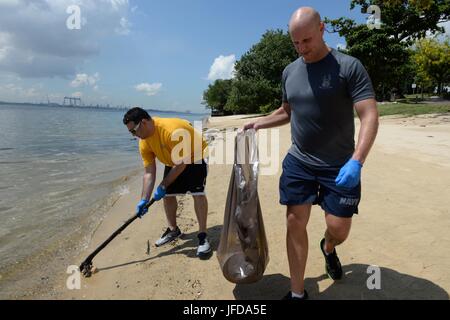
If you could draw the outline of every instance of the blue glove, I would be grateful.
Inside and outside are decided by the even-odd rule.
[[[360,181],[361,171],[362,165],[360,161],[354,159],[350,159],[340,170],[339,174],[335,180],[337,186],[341,187],[352,188],[356,187]]]
[[[156,201],[158,201],[164,197],[166,193],[166,188],[160,185],[159,185],[154,193],[153,198]]]
[[[136,208],[136,215],[140,218],[148,212],[148,208],[147,205],[149,202],[148,200],[144,199],[142,199],[138,204]]]

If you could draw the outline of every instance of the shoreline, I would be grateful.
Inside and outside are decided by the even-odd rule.
[[[450,181],[450,116],[445,114],[420,117],[382,118],[379,135],[365,165],[363,195],[359,215],[355,217],[350,239],[343,244],[339,251],[346,275],[346,286],[335,285],[323,276],[323,259],[316,247],[323,233],[323,212],[315,205],[308,228],[310,235],[310,251],[306,273],[306,286],[314,299],[449,299],[450,277],[446,271],[450,264],[450,259],[441,257],[442,246],[450,248],[450,239],[445,232],[450,226],[448,211],[450,201],[436,194],[435,190],[442,190],[443,194],[449,188],[445,181]],[[195,257],[197,225],[191,196],[181,196],[177,219],[184,236],[175,242],[162,247],[154,247],[154,242],[166,226],[162,203],[155,203],[144,218],[137,220],[102,251],[93,261],[100,271],[87,279],[82,278],[81,290],[67,290],[63,281],[68,275],[61,273],[52,295],[44,294],[32,297],[36,299],[156,299],[277,299],[284,295],[289,283],[289,275],[285,250],[285,232],[284,207],[278,204],[277,185],[280,169],[275,176],[260,176],[258,189],[269,246],[270,261],[263,279],[258,283],[246,286],[234,285],[224,279],[215,256],[221,229],[231,165],[211,165],[206,190],[209,202],[208,219],[208,231],[214,251],[213,257],[204,262]],[[88,247],[74,260],[79,262],[127,218],[139,196],[141,181],[138,174],[129,184],[129,194],[122,195],[105,215],[92,237]],[[385,278],[383,291],[369,291],[365,286],[366,270],[369,265],[379,265]],[[246,116],[209,118],[207,129],[237,128],[249,120]],[[290,145],[289,124],[280,128],[280,162]],[[442,262],[438,265],[433,263],[438,258]],[[151,250],[147,255],[148,242]],[[442,244],[434,248],[433,243]],[[425,213],[428,219],[422,219]]]
[[[52,243],[19,262],[19,269],[10,268],[4,270],[9,272],[3,273],[1,278],[2,284],[1,299],[37,299],[43,295],[54,296],[53,288],[60,279],[60,270],[66,270],[70,261],[87,247],[93,236],[99,227],[104,222],[105,217],[121,196],[122,193],[126,193],[129,182],[135,179],[139,176],[140,170],[137,168],[124,175],[119,176],[111,186],[111,192],[95,201],[96,205],[83,214],[76,223],[81,226],[78,228],[74,228],[66,238],[61,238],[56,242]],[[37,264],[40,268],[31,268]]]

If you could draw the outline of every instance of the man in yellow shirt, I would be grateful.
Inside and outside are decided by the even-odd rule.
[[[207,174],[207,163],[205,162],[207,143],[188,121],[176,118],[162,118],[152,117],[144,110],[140,108],[132,108],[124,115],[123,122],[127,127],[130,133],[139,138],[139,150],[143,161],[144,169],[143,186],[141,199],[136,209],[136,214],[141,218],[147,211],[146,206],[150,199],[155,185],[156,169],[155,158],[165,165],[164,177],[154,193],[153,198],[158,201],[163,198],[168,227],[159,240],[155,241],[156,246],[160,246],[172,241],[181,236],[181,232],[176,223],[176,213],[178,205],[176,196],[189,193],[193,196],[195,210],[199,226],[197,256],[201,258],[209,257],[211,249],[206,232],[208,202],[204,191]]]

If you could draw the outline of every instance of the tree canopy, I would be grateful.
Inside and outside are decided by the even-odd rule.
[[[445,31],[437,24],[449,20],[450,10],[450,2],[446,0],[417,0],[413,1],[399,0],[352,0],[349,9],[353,10],[358,5],[365,14],[370,5],[378,5],[381,11],[381,29],[370,29],[364,24],[357,24],[354,20],[343,17],[336,19],[325,18],[325,22],[331,26],[331,32],[337,32],[346,39],[347,44],[346,53],[360,59],[366,68],[373,82],[378,99],[382,100],[388,97],[392,88],[401,93],[406,86],[405,82],[411,80],[411,58],[409,48],[417,39],[421,39],[428,35],[433,35]]]
[[[438,89],[438,94],[442,93],[443,84],[450,82],[450,43],[447,37],[446,41],[440,42],[435,39],[423,39],[417,42],[417,48],[414,54],[414,60],[417,65],[418,74],[425,80],[429,79],[436,84]]]

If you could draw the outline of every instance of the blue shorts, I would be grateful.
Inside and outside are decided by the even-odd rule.
[[[339,217],[351,217],[358,212],[358,205],[360,201],[361,193],[361,184],[353,188],[337,187],[335,181],[341,167],[318,168],[304,163],[292,155],[288,153],[284,160],[282,165],[283,171],[280,180],[279,188],[280,190],[280,204],[287,205],[319,204],[324,211]]]

